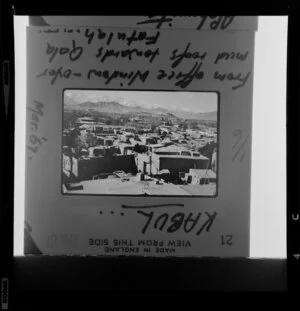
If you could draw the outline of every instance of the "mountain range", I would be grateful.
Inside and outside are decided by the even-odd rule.
[[[160,107],[150,108],[152,109],[139,106],[131,106],[123,105],[116,101],[100,101],[94,102],[88,101],[80,103],[76,102],[71,97],[65,96],[65,108],[79,110],[86,110],[88,111],[93,110],[105,113],[127,114],[131,114],[138,113],[136,114],[159,115],[173,117],[181,119],[209,120],[217,121],[217,113],[216,111],[200,113],[196,113],[184,110],[176,109],[167,109]]]

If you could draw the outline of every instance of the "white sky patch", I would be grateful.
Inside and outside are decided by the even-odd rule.
[[[138,106],[150,109],[160,108],[172,110],[179,110],[197,112],[206,112],[217,111],[217,94],[213,92],[190,92],[186,91],[180,92],[154,91],[142,91],[118,90],[114,91],[110,90],[69,90],[65,92],[65,96],[70,97],[74,102],[81,103],[88,101],[97,102],[96,97],[100,101],[108,102],[111,101],[116,101],[122,105],[131,106]],[[185,110],[182,108],[187,108],[190,110]]]
[[[188,109],[190,108],[184,107],[180,109],[186,111],[190,112],[192,110]]]

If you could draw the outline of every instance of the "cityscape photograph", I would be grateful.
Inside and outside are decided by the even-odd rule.
[[[208,196],[212,197],[217,195],[218,164],[218,94],[213,92],[170,91],[88,90],[69,89],[64,91],[63,106],[62,163],[62,193],[66,195],[108,195],[153,196]]]

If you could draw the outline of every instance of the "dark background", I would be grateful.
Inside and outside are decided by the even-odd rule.
[[[291,215],[299,211],[299,181],[297,175],[299,164],[299,142],[299,86],[300,52],[299,45],[300,19],[299,8],[289,6],[286,2],[283,6],[255,7],[245,6],[235,7],[228,5],[216,8],[206,8],[202,6],[197,9],[185,3],[186,8],[193,12],[184,12],[180,4],[176,13],[174,7],[169,7],[168,14],[156,12],[151,15],[211,15],[212,9],[215,15],[289,15],[288,44],[287,131],[287,177],[288,181],[287,196],[287,260],[279,259],[254,259],[234,258],[230,259],[210,258],[191,259],[125,258],[78,257],[36,256],[13,257],[13,187],[14,165],[13,161],[14,145],[14,96],[13,87],[10,88],[8,115],[1,104],[1,147],[5,145],[5,152],[1,149],[1,171],[6,174],[0,174],[1,204],[0,233],[1,253],[1,277],[9,277],[9,301],[11,309],[21,310],[30,305],[30,309],[43,310],[47,309],[56,310],[63,306],[67,309],[81,302],[86,306],[92,301],[97,301],[99,309],[104,306],[107,297],[103,290],[131,289],[140,290],[158,289],[163,290],[189,290],[237,292],[245,291],[282,292],[299,290],[300,262],[293,255],[300,252],[300,222],[291,222]],[[62,15],[66,14],[91,15],[103,14],[108,15],[125,14],[129,15],[150,15],[149,10],[145,13],[140,6],[135,8],[134,14],[127,5],[120,6],[113,4],[114,8],[104,8],[102,0],[100,5],[82,5],[76,8],[65,7],[61,5],[48,7],[28,3],[22,6],[15,5],[14,13],[21,15]],[[7,59],[11,61],[9,80],[10,85],[14,85],[14,78],[13,11],[10,4],[1,3],[1,61]],[[133,305],[136,297],[129,294],[121,302],[126,307]],[[175,302],[180,299],[179,293],[166,297]],[[149,295],[150,300],[145,300],[140,307],[146,306],[149,301],[155,300],[155,296]],[[111,306],[118,301],[118,295],[114,294]],[[197,309],[205,306],[200,298]],[[1,65],[1,78],[4,69]],[[245,300],[242,307],[248,305]],[[4,88],[1,83],[2,96]],[[145,10],[147,5],[143,4]]]

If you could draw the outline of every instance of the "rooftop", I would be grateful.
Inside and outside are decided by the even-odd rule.
[[[91,117],[81,117],[77,119],[80,120],[93,121],[95,121],[95,118]]]
[[[190,168],[189,173],[194,173],[198,175],[199,176],[201,176],[209,178],[216,178],[216,173],[211,170],[201,169],[191,169]]]
[[[143,181],[137,180],[137,176],[132,176],[134,177],[129,177],[129,181],[124,181],[120,178],[103,179],[86,181],[83,181],[79,184],[83,185],[83,190],[74,190],[68,191],[64,189],[64,193],[88,194],[121,195],[141,195],[145,194],[152,195],[178,195],[187,196],[192,194],[177,185],[161,182],[161,184],[157,184],[158,179],[146,177],[147,180]]]
[[[176,152],[180,153],[182,151],[190,151],[186,148],[175,145],[170,145],[170,146],[159,148],[154,151],[157,152]]]
[[[209,183],[211,184],[203,185],[197,185],[199,184],[193,185],[179,185],[180,188],[188,192],[190,194],[188,195],[201,196],[214,196],[216,193],[216,184],[214,183]]]
[[[191,156],[175,155],[169,155],[161,154],[163,155],[157,154],[156,155],[157,157],[164,158],[175,158],[195,160],[208,160],[208,158],[202,155],[198,156]]]

